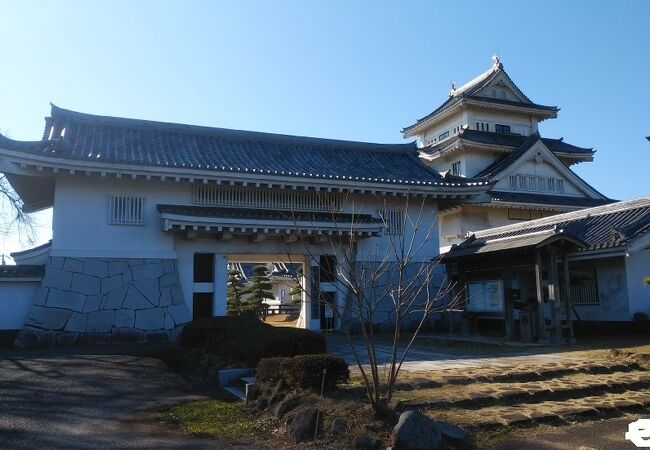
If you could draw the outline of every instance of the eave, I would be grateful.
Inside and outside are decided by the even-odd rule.
[[[273,187],[347,193],[410,196],[432,198],[468,198],[485,192],[491,187],[490,183],[481,181],[465,183],[438,181],[388,180],[382,179],[359,179],[359,177],[316,177],[287,176],[263,173],[259,171],[240,170],[228,172],[177,167],[170,167],[121,164],[117,163],[76,160],[38,155],[34,155],[8,150],[2,150],[5,162],[13,165],[10,172],[18,175],[35,176],[83,175],[117,179],[148,180],[210,183],[262,187]]]

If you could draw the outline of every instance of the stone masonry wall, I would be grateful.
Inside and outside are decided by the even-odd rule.
[[[16,346],[54,346],[87,343],[147,342],[162,342],[176,339],[183,325],[191,320],[191,314],[184,300],[177,271],[176,260],[49,257],[44,277],[24,324],[15,342]]]

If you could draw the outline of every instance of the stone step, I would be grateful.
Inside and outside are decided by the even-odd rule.
[[[628,391],[621,393],[609,393],[562,401],[550,401],[533,404],[521,404],[514,406],[489,407],[471,411],[460,409],[441,411],[434,409],[424,411],[437,420],[446,420],[458,424],[464,428],[473,430],[494,429],[509,427],[528,427],[543,423],[559,425],[571,421],[582,421],[597,420],[608,417],[613,417],[627,413],[648,413],[650,409],[650,388],[636,391]]]
[[[650,388],[650,372],[642,371],[620,372],[610,374],[587,374],[581,373],[563,376],[555,379],[529,382],[516,382],[508,384],[500,383],[481,383],[459,387],[455,390],[450,391],[449,387],[437,388],[408,392],[398,392],[395,397],[401,401],[400,408],[405,409],[434,408],[438,409],[451,408],[477,409],[490,406],[520,404],[533,404],[548,401],[559,401],[578,398],[591,395],[629,391]],[[426,400],[419,400],[427,396],[431,396]]]
[[[568,375],[581,373],[590,374],[609,374],[619,372],[641,371],[645,369],[636,362],[604,362],[600,363],[586,362],[563,362],[541,365],[523,365],[512,368],[494,367],[491,371],[484,368],[474,369],[464,369],[462,372],[454,369],[440,371],[435,380],[422,380],[422,386],[415,387],[433,387],[446,384],[463,385],[488,382],[493,383],[507,383],[546,380]],[[406,383],[401,383],[399,388],[404,389]]]
[[[235,386],[226,386],[222,388],[231,394],[235,397],[241,400],[245,400],[246,397],[245,390]]]

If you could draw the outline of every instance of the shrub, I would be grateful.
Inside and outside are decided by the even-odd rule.
[[[303,389],[310,389],[319,392],[321,388],[323,379],[323,371],[326,369],[324,390],[333,390],[337,385],[349,382],[350,371],[347,364],[343,359],[329,354],[315,354],[313,355],[301,355],[286,359],[282,364],[282,372],[285,381],[290,388]]]
[[[226,360],[239,363],[254,364],[258,362],[263,358],[323,353],[327,350],[324,335],[303,329],[274,327],[250,316],[238,317],[213,317],[194,321],[185,326],[180,337],[180,344],[184,347],[198,348],[214,355],[220,356]]]
[[[274,357],[272,358],[265,358],[260,360],[257,367],[255,375],[256,381],[259,383],[276,382],[284,378],[283,371],[283,364],[290,358],[282,357]]]

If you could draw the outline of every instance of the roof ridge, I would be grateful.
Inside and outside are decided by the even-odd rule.
[[[550,225],[568,221],[572,221],[591,217],[604,215],[639,208],[650,207],[650,196],[645,196],[637,198],[581,210],[555,215],[549,217],[527,221],[515,224],[492,228],[475,232],[476,237],[487,237],[498,234],[523,230],[540,226]]]
[[[377,143],[362,141],[357,141],[285,134],[205,126],[171,122],[154,121],[142,119],[90,114],[62,108],[52,104],[51,117],[63,116],[75,121],[99,122],[106,126],[119,127],[136,127],[166,129],[170,131],[185,132],[197,132],[214,135],[218,133],[234,137],[239,137],[243,139],[257,137],[257,138],[299,141],[309,140],[313,143],[319,143],[340,146],[352,145],[360,147],[366,147],[372,151],[418,151],[415,141],[407,143]]]

